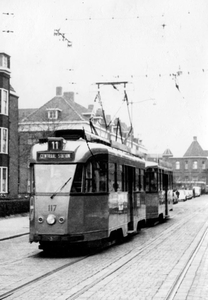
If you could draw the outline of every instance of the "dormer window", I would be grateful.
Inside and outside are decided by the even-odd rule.
[[[58,111],[52,110],[50,111],[48,111],[48,118],[51,119],[58,119]]]
[[[48,110],[47,108],[48,118],[50,120],[56,120],[60,117],[61,109],[55,108],[49,108]]]

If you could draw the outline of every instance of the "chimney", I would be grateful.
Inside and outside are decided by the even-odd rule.
[[[62,87],[56,87],[56,96],[62,96]]]
[[[197,141],[197,137],[195,135],[193,138],[194,141]]]
[[[70,101],[74,102],[74,92],[64,92],[63,96],[66,100],[70,100]]]

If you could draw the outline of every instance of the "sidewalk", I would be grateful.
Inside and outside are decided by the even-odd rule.
[[[14,236],[18,236],[20,235],[29,233],[29,218],[28,214],[23,214],[25,215],[17,215],[0,218],[0,240],[2,240],[10,238]]]

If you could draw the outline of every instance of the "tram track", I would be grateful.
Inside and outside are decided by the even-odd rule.
[[[208,223],[200,239],[194,248],[188,260],[184,266],[183,267],[181,271],[178,275],[175,281],[164,300],[173,300],[175,297],[180,287],[183,282],[190,267],[199,251],[208,233]]]
[[[29,232],[25,233],[24,233],[11,236],[8,237],[0,238],[0,242],[3,241],[17,238],[27,235],[29,235]]]
[[[142,248],[137,251],[133,250],[126,254],[124,259],[122,256],[122,258],[119,265],[117,265],[117,262],[113,263],[113,266],[115,263],[115,267],[111,266],[108,267],[108,271],[106,272],[104,271],[102,277],[101,275],[98,279],[95,273],[95,279],[92,278],[88,279],[84,282],[81,283],[82,287],[80,285],[78,291],[74,293],[74,294],[70,292],[70,296],[69,294],[65,299],[69,299],[74,300],[81,296],[83,294],[90,289],[94,287],[98,284],[103,280],[104,280],[108,277],[114,273],[118,271],[131,261],[137,256],[148,249],[150,251],[153,249],[149,249],[152,245],[154,249],[156,247],[155,243],[157,240],[160,244],[166,241],[166,238],[170,231],[172,233],[171,234],[183,225],[184,225],[193,217],[193,213],[192,216],[190,213],[190,215],[185,221],[181,221],[179,224],[169,227],[159,235],[155,238],[154,238],[149,242],[145,243],[145,244]],[[160,238],[165,235],[165,237],[161,242]],[[166,300],[170,300],[168,297]],[[132,255],[129,254],[132,252]],[[175,227],[174,229],[171,227]]]
[[[146,250],[151,251],[151,246],[155,247],[156,244],[160,244],[165,241],[168,236],[172,234],[176,231],[182,226],[183,226],[192,218],[194,214],[197,214],[204,209],[198,209],[196,212],[188,214],[185,218],[181,220],[176,224],[172,224],[166,228],[159,234],[155,237],[146,242],[138,248],[130,250],[123,255],[119,257],[111,263],[85,279],[83,282],[79,283],[79,287],[78,292],[75,286],[70,289],[70,299],[76,299],[82,294],[103,280],[120,269],[127,264],[137,256]],[[25,282],[4,293],[0,295],[0,299],[5,299],[38,282],[41,282],[41,280],[48,278],[54,274],[62,271],[67,268],[87,259],[88,257],[93,255],[93,253],[77,259],[64,265],[54,269],[50,271],[27,282]],[[152,227],[144,229],[150,232]],[[171,219],[175,217],[172,215]]]
[[[112,262],[104,267],[103,269],[99,270],[78,284],[78,288],[76,285],[70,289],[70,295],[66,295],[71,299],[76,299],[88,290],[95,286],[103,280],[107,278],[111,275],[116,272],[127,264],[137,256],[146,251],[151,251],[156,245],[160,244],[166,240],[167,236],[174,233],[179,228],[187,223],[194,216],[191,214],[176,224],[174,224],[167,228],[162,232],[154,238],[151,238],[150,241],[146,242],[138,249],[132,249]],[[0,295],[0,299],[4,299],[8,298],[13,295],[38,282],[53,275],[66,269],[82,261],[87,259],[88,257],[93,255],[93,253],[85,256],[77,259],[64,265],[50,271],[29,281],[22,284]],[[146,229],[151,231],[151,227]]]
[[[7,292],[0,295],[0,300],[6,299],[7,298],[11,296],[16,292],[19,291],[24,288],[38,282],[39,281],[48,277],[52,275],[53,274],[57,273],[68,267],[89,257],[89,255],[84,257],[83,257],[59,267],[46,273],[45,274],[35,278],[35,279],[29,281],[14,288]]]

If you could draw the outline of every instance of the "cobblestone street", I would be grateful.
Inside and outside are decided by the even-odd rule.
[[[0,283],[1,294],[12,291],[6,299],[57,299],[61,300],[68,299],[163,299],[173,299],[177,300],[184,299],[192,300],[199,299],[208,299],[208,289],[206,269],[208,262],[208,256],[207,252],[208,238],[207,234],[208,196],[202,196],[185,202],[179,202],[174,208],[169,220],[153,227],[143,229],[140,234],[125,243],[111,247],[91,256],[85,257],[46,257],[42,255],[36,244],[30,245],[27,240],[28,236],[24,236],[10,240],[2,240],[1,244],[8,247],[8,257],[11,246],[13,250],[13,254],[24,248],[32,253],[26,252],[21,260],[12,262],[14,258],[10,257],[11,263],[7,262],[6,266],[1,266],[1,278],[6,280],[2,280],[4,286]],[[26,217],[13,218],[13,224],[18,223],[20,233],[27,231],[26,224]],[[0,225],[9,224],[10,232],[12,219],[0,219]],[[17,226],[13,232],[17,235]]]

